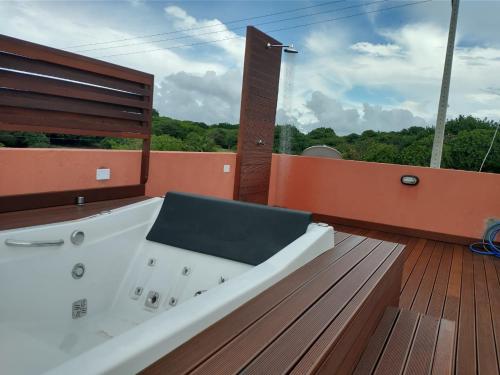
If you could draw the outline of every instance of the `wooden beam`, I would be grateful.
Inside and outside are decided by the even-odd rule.
[[[58,206],[73,205],[76,203],[76,197],[83,196],[86,202],[93,202],[142,196],[145,195],[145,184],[140,184],[136,185],[122,186],[112,187],[74,190],[58,191],[41,193],[0,196],[0,213]]]
[[[267,48],[267,43],[276,44],[282,44],[254,27],[248,27],[247,30],[241,104],[237,159],[236,159],[234,195],[234,199],[256,203],[267,204],[273,144],[277,101],[278,97],[279,79],[281,60],[281,48]]]

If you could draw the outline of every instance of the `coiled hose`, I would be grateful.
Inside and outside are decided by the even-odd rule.
[[[494,241],[496,237],[500,231],[500,222],[496,222],[487,229],[483,237],[483,241],[471,244],[469,248],[472,252],[484,255],[492,255],[496,257],[500,258],[500,247],[496,245]]]

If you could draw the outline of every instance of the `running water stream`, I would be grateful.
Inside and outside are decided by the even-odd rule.
[[[295,62],[296,54],[292,53],[285,53],[284,68],[284,80],[282,84],[283,95],[282,96],[282,109],[287,117],[291,118],[290,114],[292,113],[293,107],[294,78],[295,74]],[[289,154],[291,153],[291,146],[292,139],[291,128],[292,124],[287,121],[287,123],[282,125],[280,133],[280,144],[279,151],[280,153]]]

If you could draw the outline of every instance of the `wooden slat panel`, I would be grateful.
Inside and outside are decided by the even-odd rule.
[[[9,53],[64,66],[68,66],[106,76],[116,77],[125,80],[133,82],[139,82],[143,84],[151,84],[153,79],[152,75],[99,60],[76,54],[18,39],[4,35],[0,35],[0,50]]]
[[[474,295],[473,261],[471,252],[465,249],[463,252],[463,261],[461,287],[460,312],[460,317],[458,329],[457,355],[456,370],[457,375],[476,374],[476,347]]]
[[[421,315],[419,322],[408,358],[404,372],[405,375],[422,375],[430,373],[435,349],[436,345],[439,326],[439,319],[437,318],[426,315]]]
[[[343,266],[353,261],[344,257],[359,246],[365,238],[356,235],[347,237],[336,245],[334,250],[327,251],[302,267],[236,310],[224,319],[216,323],[194,338],[165,356],[143,371],[144,374],[164,374],[166,370],[170,374],[184,374],[191,371],[201,363],[206,360],[240,334],[252,324],[299,289],[310,280],[331,267],[334,263],[344,259]],[[193,341],[197,345],[192,345]]]
[[[494,332],[493,331],[492,320],[490,308],[490,304],[484,266],[484,256],[473,254],[474,285],[475,311],[477,343],[478,369],[479,374],[498,375],[498,364],[496,352]],[[495,314],[500,314],[500,311],[496,311]]]
[[[446,293],[448,285],[449,277],[453,254],[453,248],[451,244],[446,244],[440,249],[443,253],[437,274],[437,275],[429,304],[426,314],[440,318],[442,315],[445,302]]]
[[[0,70],[0,87],[43,94],[54,95],[100,102],[139,108],[148,108],[148,104],[144,101],[142,96],[130,94],[120,91],[113,90],[56,79],[10,71]]]
[[[152,75],[74,54],[6,36],[0,34],[0,126],[0,130],[119,137],[144,139],[141,160],[140,185],[98,189],[87,192],[89,200],[117,199],[139,191],[144,194],[144,186],[148,177],[153,86],[153,79]],[[0,210],[8,206],[14,211],[25,209],[72,204],[75,191],[17,196],[14,200],[18,205],[9,203]],[[46,202],[38,202],[37,199],[46,199]]]
[[[148,132],[139,121],[99,117],[70,113],[39,110],[0,106],[0,130],[13,131],[29,131],[53,133],[90,135],[101,136],[128,137],[139,137],[142,135],[146,136]]]
[[[415,331],[418,323],[419,315],[413,312],[405,310],[402,310],[399,315],[391,335],[385,349],[375,370],[374,374],[385,375],[394,375],[401,374],[405,366],[407,357],[410,349]]]
[[[319,367],[318,373],[329,374],[352,374],[354,369],[372,334],[375,330],[388,305],[397,306],[399,294],[399,286],[404,258],[402,254],[404,246],[399,244],[353,298],[348,305],[321,335],[318,339],[302,358],[292,372],[297,375],[314,372]],[[383,243],[390,248],[390,243]]]
[[[271,164],[271,159],[273,143],[281,61],[281,48],[265,48],[268,42],[275,44],[281,44],[253,27],[248,27],[246,41],[240,117],[240,126],[238,138],[238,148],[235,172],[234,199],[258,203],[267,204]],[[264,144],[257,144],[261,140]]]
[[[0,67],[6,69],[10,69],[53,77],[106,87],[132,93],[139,95],[148,95],[148,91],[144,89],[144,84],[127,81],[110,76],[101,75],[85,70],[76,69],[72,67],[56,64],[48,63],[43,61],[31,59],[21,56],[14,55],[2,52],[0,48]]]
[[[432,371],[432,375],[451,375],[454,370],[454,349],[455,323],[445,319],[441,319],[439,329],[438,338],[434,355]]]
[[[404,309],[410,309],[421,282],[423,276],[428,263],[432,253],[435,245],[435,241],[427,241],[427,242],[419,258],[419,259],[412,272],[401,294],[400,303],[400,307]]]
[[[231,374],[241,370],[250,363],[254,356],[260,352],[271,343],[293,323],[305,310],[319,299],[326,293],[339,297],[348,291],[353,292],[358,289],[359,285],[351,283],[346,283],[346,280],[357,280],[353,274],[357,277],[364,277],[357,272],[350,271],[359,264],[365,271],[362,260],[370,254],[381,242],[368,239],[361,243],[358,247],[341,258],[330,267],[293,294],[293,298],[288,298],[267,314],[248,329],[242,333],[215,355],[204,363],[192,373],[197,374],[216,373],[223,374]]]
[[[52,192],[32,194],[28,194],[4,196],[0,196],[0,213],[5,212],[28,210],[35,208],[44,208],[48,207],[70,205],[75,204],[77,196],[84,196],[87,202],[103,201],[107,200],[127,198],[131,197],[144,196],[145,192],[145,185],[136,185],[112,187],[63,191]]]
[[[361,291],[365,284],[373,277],[372,283],[381,280],[374,276],[377,270],[395,250],[395,244],[384,242],[373,251],[336,285],[309,309],[278,338],[273,342],[256,358],[244,369],[243,374],[260,374],[268,372],[275,374],[285,374],[291,370],[298,359],[302,357],[316,340],[332,322],[341,325],[353,317],[349,313],[341,319],[341,313],[351,302],[355,304],[360,301],[353,301],[360,294],[361,300],[372,292],[373,284],[368,284],[365,297]],[[324,344],[314,348],[321,352],[325,350]],[[338,327],[334,326],[332,336],[338,335]],[[311,356],[318,358],[315,351]],[[383,273],[378,276],[383,277]]]
[[[43,94],[33,93],[13,90],[0,88],[0,106],[14,107],[31,109],[81,114],[91,116],[96,116],[117,119],[122,119],[136,121],[146,121],[141,109],[140,109],[90,101]]]
[[[424,314],[427,310],[428,305],[430,300],[433,289],[434,284],[442,255],[443,251],[443,243],[437,243],[434,249],[422,279],[416,295],[411,308],[413,312],[414,311]]]
[[[399,310],[395,307],[388,307],[385,311],[383,316],[375,332],[370,339],[368,345],[356,367],[353,375],[362,375],[371,374],[374,370],[383,351],[387,341],[391,333],[399,313]]]

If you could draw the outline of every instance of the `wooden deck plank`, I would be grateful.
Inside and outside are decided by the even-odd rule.
[[[411,310],[422,314],[426,313],[430,299],[432,294],[437,273],[443,252],[443,243],[437,242],[433,250],[432,254],[425,271],[411,307]]]
[[[371,374],[374,370],[383,351],[387,341],[391,333],[399,313],[398,308],[387,308],[375,332],[372,336],[363,355],[358,363],[353,375],[362,375]]]
[[[385,349],[375,370],[374,374],[379,375],[396,375],[401,374],[405,366],[407,357],[411,346],[416,328],[418,324],[419,316],[417,313],[406,310],[402,310],[399,315],[394,328],[394,332],[389,339]]]
[[[428,263],[433,252],[435,245],[435,241],[427,241],[427,242],[402,292],[400,298],[400,307],[404,309],[410,309],[413,303],[415,296],[417,293]]]
[[[359,245],[345,256],[341,258],[325,271],[319,274],[304,287],[300,288],[293,294],[293,298],[288,298],[281,303],[247,329],[241,333],[233,340],[194,370],[192,374],[204,374],[208,373],[231,374],[242,370],[252,359],[272,342],[294,322],[305,310],[326,293],[335,285],[343,280],[343,276],[351,270],[374,250],[382,242],[372,239],[366,239]],[[343,281],[341,290],[344,291],[345,281]]]
[[[437,341],[437,338],[439,326],[439,318],[432,317],[428,315],[421,315],[419,322],[406,364],[406,367],[403,373],[406,375],[416,375],[429,374],[431,370],[434,352]]]
[[[424,248],[427,243],[427,239],[415,239],[408,243],[407,249],[411,249],[408,254],[403,271],[401,287],[401,290],[403,290],[420,256]]]
[[[438,337],[433,362],[431,375],[441,375],[452,374],[454,369],[454,360],[455,326],[455,322],[450,321],[445,319],[441,319],[440,323]]]
[[[448,284],[453,255],[453,246],[450,244],[443,244],[442,251],[443,252],[442,256],[431,297],[426,314],[440,318],[443,314],[443,312]]]
[[[479,374],[498,375],[498,365],[496,352],[495,341],[493,330],[489,296],[486,282],[486,278],[484,266],[484,256],[473,253],[474,292],[475,298],[476,337],[477,343],[477,361]]]
[[[452,265],[451,265],[447,291],[446,293],[445,304],[443,312],[443,318],[458,322],[459,316],[461,293],[462,270],[463,264],[463,247],[458,245],[454,245],[453,250]]]
[[[495,341],[496,344],[497,360],[500,361],[500,284],[495,270],[494,261],[493,257],[485,257],[485,271],[487,283],[490,305],[490,310],[492,315],[492,319]]]
[[[475,310],[474,280],[473,273],[473,267],[472,252],[465,250],[463,254],[461,289],[459,321],[458,331],[456,361],[456,374],[461,375],[476,374],[476,355]]]

